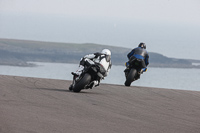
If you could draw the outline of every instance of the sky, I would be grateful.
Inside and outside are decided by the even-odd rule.
[[[157,52],[169,57],[179,58],[198,59],[200,60],[200,56],[197,56],[200,51],[200,0],[38,0],[0,0],[0,38],[22,39],[29,40],[49,41],[58,42],[89,43],[94,43],[131,48],[137,47],[140,42],[145,42],[147,46],[147,50],[150,52]]]

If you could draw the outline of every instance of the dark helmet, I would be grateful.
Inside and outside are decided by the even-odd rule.
[[[146,49],[146,44],[142,42],[137,46],[145,49]]]

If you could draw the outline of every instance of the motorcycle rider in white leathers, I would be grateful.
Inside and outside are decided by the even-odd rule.
[[[99,63],[104,68],[106,72],[104,76],[105,78],[108,75],[112,65],[111,62],[111,51],[108,49],[103,49],[100,53],[96,53],[87,55],[82,58],[80,62],[78,70],[76,72],[72,72],[72,75],[74,75],[78,76],[83,72],[86,59],[87,60],[91,60],[96,63]],[[99,80],[95,80],[93,86],[98,86],[100,82],[100,80],[98,81]]]

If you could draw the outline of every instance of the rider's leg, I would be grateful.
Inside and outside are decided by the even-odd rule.
[[[74,72],[71,73],[74,75],[75,75],[79,76],[82,72],[84,69],[85,60],[86,59],[82,58],[79,65],[78,69]]]

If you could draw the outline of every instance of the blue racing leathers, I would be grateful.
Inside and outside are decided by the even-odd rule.
[[[132,57],[136,57],[135,58],[144,60],[145,63],[142,69],[144,71],[148,70],[147,69],[147,67],[149,63],[149,55],[147,51],[145,51],[147,50],[140,47],[138,47],[134,49],[129,53],[128,54],[127,56],[130,61],[131,56]]]

